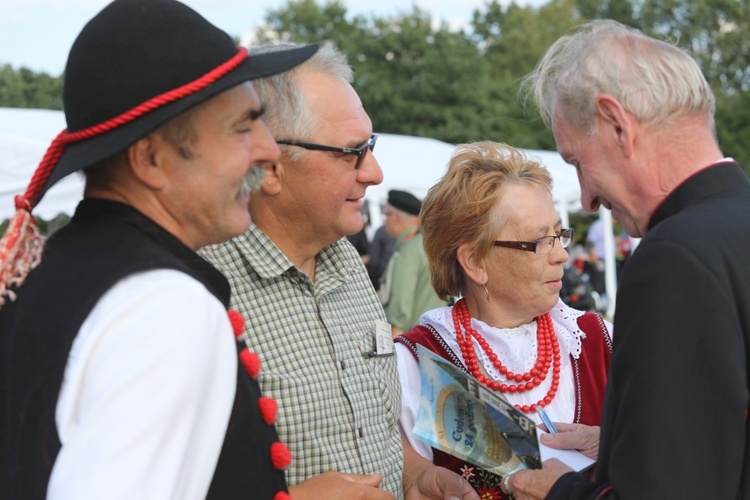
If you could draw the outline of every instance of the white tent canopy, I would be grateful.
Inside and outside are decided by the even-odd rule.
[[[14,211],[14,196],[24,193],[33,174],[54,137],[67,127],[61,111],[8,108],[0,108],[0,221],[10,218]],[[62,213],[71,215],[83,193],[83,179],[80,174],[74,174],[64,179],[51,188],[33,212],[44,219],[51,219]]]
[[[14,196],[25,192],[27,185],[53,138],[66,127],[63,113],[59,111],[9,108],[0,108],[0,221],[10,217],[14,211]],[[374,153],[383,170],[384,178],[382,184],[368,188],[366,198],[370,207],[370,215],[374,227],[379,227],[382,218],[379,208],[386,200],[388,191],[392,189],[408,190],[422,199],[430,187],[441,178],[447,167],[454,145],[429,138],[380,134]],[[575,170],[564,162],[557,152],[530,150],[523,150],[530,156],[539,159],[551,172],[554,183],[554,200],[564,226],[568,226],[568,214],[580,210],[580,190]],[[66,177],[50,189],[34,210],[35,214],[45,219],[51,219],[62,213],[71,215],[83,194],[83,178],[79,172]],[[614,298],[614,252],[608,252],[613,256],[607,264],[608,296]],[[611,227],[611,217],[607,211],[604,215],[605,226]],[[604,234],[612,237],[611,229]],[[613,238],[609,247],[614,248]]]
[[[13,197],[24,192],[34,171],[52,140],[66,126],[63,113],[59,111],[9,108],[0,108],[0,216],[0,220],[7,218],[13,213]],[[400,189],[409,191],[421,198],[446,170],[454,145],[429,138],[381,134],[374,153],[384,172],[384,183],[369,188],[366,195],[371,207],[378,207],[384,203],[389,189]],[[539,159],[553,174],[555,202],[565,220],[568,212],[579,210],[579,189],[574,170],[567,166],[557,152],[524,150],[531,156]],[[83,181],[81,174],[73,174],[59,182],[49,190],[34,211],[39,216],[46,219],[52,218],[61,213],[71,214],[82,195]],[[375,222],[379,222],[379,214],[372,213]]]
[[[429,188],[443,176],[455,146],[451,144],[429,138],[384,134],[380,134],[374,153],[384,173],[384,181],[379,185],[368,188],[367,198],[371,207],[371,217],[376,228],[382,220],[377,208],[386,202],[388,191],[392,189],[406,190],[423,199]],[[568,226],[568,214],[580,210],[580,190],[574,169],[565,163],[557,152],[533,150],[524,150],[527,155],[538,160],[550,170],[554,181],[553,192],[556,206],[563,220],[563,226]]]

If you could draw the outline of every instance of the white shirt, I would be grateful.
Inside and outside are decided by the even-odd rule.
[[[222,446],[235,396],[237,361],[235,341],[225,308],[201,283],[181,272],[170,270],[155,270],[135,274],[123,279],[102,296],[83,324],[70,351],[56,410],[56,424],[62,446],[52,470],[47,496],[51,500],[121,499],[198,500],[206,496]]]
[[[569,307],[560,300],[553,309],[549,311],[559,345],[561,361],[559,387],[551,404],[545,407],[552,421],[573,422],[575,414],[575,384],[570,356],[577,360],[581,352],[581,338],[586,336],[578,327],[577,318],[585,313]],[[494,328],[472,317],[472,326],[485,338],[492,349],[507,368],[516,373],[522,373],[531,369],[536,361],[537,350],[536,333],[536,322],[509,329]],[[433,456],[431,447],[415,438],[412,434],[418,411],[421,382],[419,364],[407,346],[395,343],[400,378],[402,385],[402,409],[399,423],[402,434],[419,454],[432,462]],[[420,324],[433,326],[460,360],[464,361],[455,336],[452,318],[452,307],[445,307],[426,312],[421,318]],[[525,405],[534,404],[545,397],[550,388],[552,380],[552,368],[544,381],[532,390],[521,393],[504,393],[504,397],[512,404]],[[493,380],[505,380],[493,365],[477,342],[473,339],[475,350],[481,363]],[[542,423],[535,412],[526,415],[537,424]],[[611,336],[612,327],[606,323]]]

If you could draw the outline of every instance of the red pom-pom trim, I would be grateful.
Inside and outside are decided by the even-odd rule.
[[[271,425],[275,423],[277,412],[278,406],[274,398],[261,396],[258,400],[259,408],[263,419],[267,425]]]
[[[232,310],[228,310],[227,312],[235,337],[238,338],[244,333],[245,327],[245,322],[244,318],[238,311]]]
[[[249,351],[246,347],[239,353],[239,357],[244,367],[246,372],[249,376],[253,378],[257,378],[260,373],[261,367],[261,361],[259,357],[256,353]]]
[[[277,470],[282,470],[289,466],[292,460],[292,455],[290,451],[284,443],[276,442],[271,445],[271,457],[273,465]]]
[[[274,496],[274,500],[291,500],[291,496],[286,492],[279,492]]]

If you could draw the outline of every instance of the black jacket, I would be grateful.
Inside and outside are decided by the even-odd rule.
[[[597,498],[654,499],[750,498],[750,428],[748,424],[750,331],[750,182],[737,164],[729,162],[716,165],[695,174],[672,192],[653,215],[648,232],[624,267],[617,297],[613,356],[606,393],[596,483],[589,483],[576,473],[565,474],[553,487],[549,498]]]
[[[46,244],[42,261],[18,291],[18,299],[0,310],[0,342],[2,369],[2,429],[0,443],[3,447],[0,480],[6,483],[0,497],[19,500],[44,499],[53,464],[61,447],[55,423],[55,410],[69,351],[81,325],[101,296],[119,280],[136,272],[154,269],[173,269],[186,273],[199,281],[226,306],[229,301],[230,289],[227,281],[217,270],[167,232],[128,205],[100,200],[83,200],[70,224],[54,234]],[[278,440],[275,428],[262,420],[257,402],[260,395],[258,384],[244,373],[242,364],[238,362],[238,383],[232,415],[208,498],[272,498],[280,490],[286,490],[283,472],[272,467],[269,446]]]

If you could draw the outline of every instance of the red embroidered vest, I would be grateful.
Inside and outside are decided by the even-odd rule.
[[[612,349],[611,340],[601,316],[593,313],[587,313],[577,319],[579,328],[586,334],[581,343],[582,350],[578,359],[571,357],[574,376],[576,403],[575,418],[573,422],[589,425],[600,425],[604,396]],[[500,486],[501,477],[433,448],[433,462],[437,465],[448,468],[467,479],[483,500],[508,498],[502,493]],[[421,345],[450,361],[468,374],[468,370],[450,348],[437,331],[433,327],[420,325],[397,337],[393,341],[406,345],[417,360],[417,345]]]

